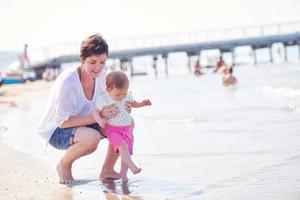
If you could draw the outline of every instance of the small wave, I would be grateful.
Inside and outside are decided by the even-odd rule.
[[[296,112],[300,112],[300,106],[290,105],[289,107],[288,105],[288,110],[291,111]]]
[[[4,126],[0,126],[0,133],[5,132],[8,128]]]
[[[177,153],[168,153],[150,154],[139,154],[138,156],[144,157],[161,158],[163,159],[168,158],[191,158],[197,158],[206,156],[207,157],[213,157],[220,156],[218,157],[227,156],[238,155],[242,156],[251,155],[269,155],[274,153],[270,151],[240,151],[238,152],[211,152],[193,153],[187,153],[183,152]]]
[[[2,138],[3,134],[8,128],[4,126],[0,126],[0,141],[2,141]]]
[[[196,123],[205,121],[206,120],[202,120],[197,118],[184,118],[180,119],[158,119],[152,120],[159,123],[167,124],[171,124],[186,123]]]
[[[278,87],[264,86],[263,89],[264,94],[269,95],[283,96],[292,97],[300,97],[300,89],[288,88],[282,87]]]

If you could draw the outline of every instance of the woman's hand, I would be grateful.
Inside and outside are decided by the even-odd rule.
[[[101,118],[103,118],[107,120],[117,116],[119,112],[118,107],[117,108],[116,104],[110,104],[112,105],[108,105],[104,107],[100,113]]]
[[[131,113],[132,106],[132,102],[128,101],[127,100],[125,104],[125,108],[129,114],[130,113]]]

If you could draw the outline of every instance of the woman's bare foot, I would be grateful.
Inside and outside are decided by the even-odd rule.
[[[101,179],[99,180],[104,179],[119,179],[121,178],[120,174],[113,170],[114,171],[110,171],[102,170],[102,171],[99,178]]]
[[[56,167],[60,182],[60,183],[65,184],[70,184],[74,182],[75,181],[73,177],[72,178],[71,166],[66,165],[60,162]]]

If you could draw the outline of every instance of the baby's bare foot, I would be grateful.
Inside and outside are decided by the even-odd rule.
[[[73,177],[72,176],[71,167],[67,165],[65,165],[61,163],[59,163],[56,168],[57,170],[58,175],[59,177],[60,183],[65,184],[70,184],[74,182],[75,181]]]
[[[131,170],[133,174],[137,174],[141,172],[142,169],[140,168],[136,168],[132,170]]]
[[[101,179],[99,180],[104,179],[119,179],[121,178],[120,174],[115,171],[111,171],[109,172],[102,171],[99,178]]]
[[[121,178],[123,182],[128,182],[128,178],[127,175],[121,175]]]

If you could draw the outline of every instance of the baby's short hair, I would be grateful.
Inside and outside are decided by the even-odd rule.
[[[112,90],[113,88],[122,89],[128,86],[129,85],[129,81],[127,75],[124,73],[120,71],[113,71],[115,72],[110,72],[106,77],[106,86],[108,90]]]

